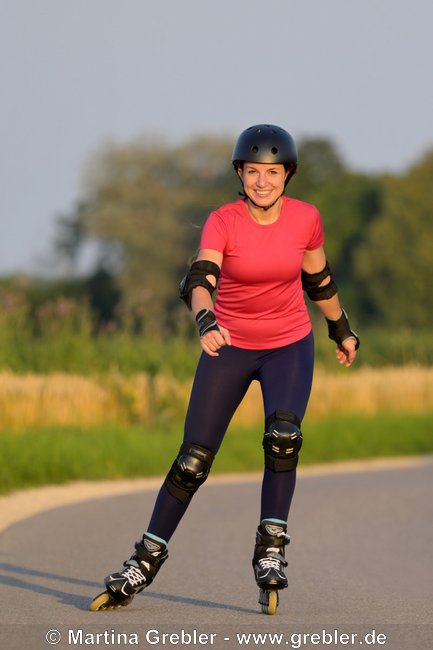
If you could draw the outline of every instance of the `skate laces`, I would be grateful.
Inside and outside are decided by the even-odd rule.
[[[281,569],[281,565],[286,566],[288,564],[283,556],[277,553],[273,552],[268,555],[264,557],[258,559],[257,563],[261,569],[274,569],[278,571]]]
[[[122,572],[122,576],[127,579],[131,586],[135,587],[136,586],[146,582],[146,578],[137,566],[134,566],[132,563],[127,565],[129,567]]]

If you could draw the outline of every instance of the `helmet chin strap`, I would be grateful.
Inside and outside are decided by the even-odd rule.
[[[284,193],[284,192],[273,201],[270,205],[266,206],[261,206],[256,203],[251,198],[249,195],[248,196],[244,190],[243,192],[239,192],[239,195],[243,197],[248,199],[256,208],[261,209],[264,211],[267,211],[275,205]]]

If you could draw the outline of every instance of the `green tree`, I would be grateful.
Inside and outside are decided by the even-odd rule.
[[[289,194],[299,199],[311,202],[323,186],[329,182],[332,182],[346,171],[346,166],[344,161],[337,148],[333,142],[324,138],[306,138],[299,141],[298,152],[299,163],[297,173],[290,182],[289,189]]]
[[[347,172],[340,174],[334,179],[321,186],[312,200],[321,212],[325,230],[325,250],[340,291],[342,301],[349,308],[352,315],[359,319],[371,310],[371,304],[368,289],[362,277],[357,272],[355,264],[358,249],[363,243],[370,224],[374,222],[380,213],[382,202],[382,184],[379,178]]]
[[[375,220],[380,212],[382,204],[382,183],[380,177],[351,172],[333,143],[325,138],[300,141],[299,150],[299,171],[289,186],[289,194],[316,205],[321,214],[325,231],[325,250],[335,278],[337,282],[342,300],[356,319],[360,319],[372,309],[368,290],[362,277],[359,276],[355,267],[355,259],[358,249],[363,243],[369,224]]]
[[[356,271],[367,287],[372,304],[380,322],[394,326],[431,327],[433,308],[433,293],[430,287],[431,266],[433,246],[433,194],[432,189],[433,167],[433,148],[404,175],[399,177],[388,176],[383,181],[383,206],[380,216],[371,223],[367,233],[355,256]]]
[[[227,162],[229,158],[231,144],[224,140],[200,137],[178,147],[170,147],[163,141],[140,141],[125,145],[111,145],[98,152],[91,160],[86,173],[82,197],[75,211],[59,221],[58,250],[73,260],[86,242],[93,241],[97,248],[96,267],[114,275],[121,294],[119,305],[123,316],[159,332],[177,304],[177,284],[185,271],[188,261],[199,241],[201,227],[208,213],[219,204],[232,198],[229,194],[236,179],[228,181]]]
[[[223,203],[237,199],[241,187],[230,163],[232,140],[201,135],[178,146],[170,146],[162,140],[145,140],[105,147],[94,155],[88,167],[81,197],[74,212],[60,221],[58,250],[72,258],[89,242],[95,242],[98,253],[92,274],[99,282],[89,283],[90,301],[102,320],[110,318],[116,308],[118,317],[161,331],[164,323],[178,323],[187,316],[177,296],[177,284],[199,244],[201,229],[208,214]],[[383,179],[379,176],[370,176],[352,172],[333,143],[325,139],[306,139],[299,143],[299,171],[288,187],[288,195],[316,204],[321,212],[325,227],[327,254],[338,283],[344,303],[357,320],[364,320],[378,314],[378,300],[372,294],[370,278],[358,261],[371,228],[380,217],[383,207]],[[109,290],[104,300],[98,300],[92,291]]]

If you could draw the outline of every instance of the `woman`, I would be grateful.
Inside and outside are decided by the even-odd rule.
[[[243,187],[243,199],[223,206],[209,215],[203,230],[198,256],[180,285],[180,295],[195,316],[203,352],[198,365],[186,418],[183,443],[159,493],[149,525],[134,553],[121,570],[105,579],[106,591],[95,599],[90,608],[94,610],[128,604],[134,595],[150,584],[167,556],[167,545],[197,489],[205,481],[233,414],[254,378],[260,382],[264,401],[265,431],[263,441],[265,467],[262,487],[260,522],[256,533],[253,566],[263,612],[274,613],[278,603],[278,590],[287,587],[284,547],[289,543],[287,520],[295,485],[298,456],[302,443],[301,425],[311,390],[313,367],[313,337],[303,291],[315,302],[327,320],[330,338],[337,343],[336,353],[338,362],[349,367],[355,358],[360,339],[351,329],[340,303],[323,248],[324,237],[320,215],[314,206],[284,196],[285,187],[296,171],[298,162],[295,143],[289,133],[278,126],[261,124],[248,128],[240,135],[233,151],[232,162]],[[211,295],[219,282],[215,306]]]

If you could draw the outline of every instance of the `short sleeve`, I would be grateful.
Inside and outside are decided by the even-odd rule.
[[[324,243],[324,233],[322,221],[319,211],[315,207],[314,209],[310,240],[306,248],[308,251],[319,249]]]
[[[224,253],[227,242],[227,228],[222,216],[217,213],[219,212],[212,212],[207,219],[204,226],[201,238],[200,245],[200,249],[212,249]]]

